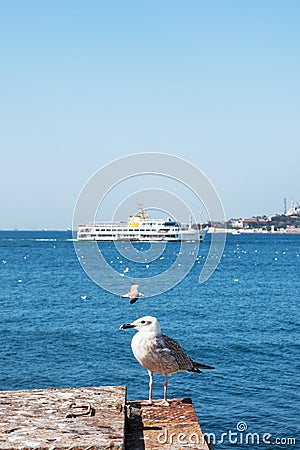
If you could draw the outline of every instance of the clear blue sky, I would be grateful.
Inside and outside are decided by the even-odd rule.
[[[95,1],[63,1],[1,0],[0,5],[0,133],[1,156],[0,177],[0,228],[66,228],[71,226],[73,208],[80,189],[92,173],[110,161],[126,154],[150,151],[170,153],[184,157],[199,167],[214,184],[222,200],[227,218],[282,212],[284,197],[300,201],[300,150],[299,146],[300,92],[300,2],[296,0],[208,1]]]

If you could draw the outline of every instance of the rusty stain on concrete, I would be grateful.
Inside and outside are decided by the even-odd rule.
[[[209,446],[206,442],[203,434],[195,411],[191,399],[172,399],[169,407],[159,406],[157,403],[150,406],[146,402],[134,401],[127,403],[126,442],[126,450],[172,450],[185,448],[197,450],[209,450]]]

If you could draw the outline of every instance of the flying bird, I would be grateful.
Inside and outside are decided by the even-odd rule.
[[[161,333],[161,329],[158,321],[155,317],[149,316],[145,316],[134,321],[134,322],[121,325],[120,329],[132,328],[138,331],[132,338],[131,346],[134,356],[138,361],[148,372],[150,379],[149,399],[148,403],[151,405],[153,402],[152,396],[154,381],[153,375],[156,373],[164,375],[164,397],[160,405],[169,406],[167,399],[168,375],[182,371],[201,373],[201,369],[215,369],[213,367],[199,363],[191,359],[185,352],[178,342],[168,336]]]
[[[122,294],[122,298],[130,298],[130,304],[134,304],[140,297],[144,297],[144,294],[138,292],[139,284],[132,283],[127,294],[123,295]]]

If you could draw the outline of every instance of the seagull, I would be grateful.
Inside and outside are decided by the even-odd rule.
[[[127,294],[123,295],[122,294],[122,298],[130,298],[130,304],[132,304],[136,302],[140,297],[144,297],[144,294],[138,292],[139,284],[132,283]]]
[[[153,375],[156,373],[164,375],[164,396],[163,401],[158,405],[169,406],[167,398],[168,375],[182,371],[201,373],[201,369],[215,369],[213,367],[196,362],[188,356],[177,341],[161,333],[161,329],[158,320],[154,317],[150,316],[146,316],[136,320],[131,323],[126,323],[120,326],[120,329],[124,329],[133,328],[138,331],[132,338],[131,346],[133,354],[138,361],[148,372],[150,378],[149,387],[149,399],[148,403],[150,406],[153,402],[152,396],[154,381]]]

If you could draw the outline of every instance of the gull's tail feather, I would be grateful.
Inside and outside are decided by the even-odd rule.
[[[199,369],[204,369],[208,370],[215,369],[214,367],[207,365],[206,365],[193,361],[193,368],[189,371],[197,373],[201,373],[203,372]]]

